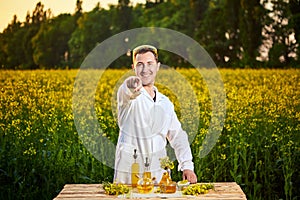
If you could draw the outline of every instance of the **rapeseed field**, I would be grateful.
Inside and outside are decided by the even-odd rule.
[[[226,93],[226,114],[223,129],[217,143],[205,157],[200,158],[198,154],[210,123],[212,107],[209,91],[201,75],[194,69],[178,69],[177,71],[189,85],[195,95],[199,110],[188,109],[191,105],[183,83],[177,80],[164,69],[159,72],[164,80],[157,83],[158,89],[172,100],[180,120],[185,122],[182,127],[190,134],[196,135],[190,142],[194,157],[195,169],[199,182],[237,182],[241,187],[249,199],[295,199],[300,198],[300,70],[293,69],[279,70],[263,69],[259,70],[249,69],[220,69]],[[113,181],[113,169],[100,162],[84,145],[75,126],[72,101],[74,84],[78,70],[38,70],[34,71],[0,71],[0,199],[53,199],[66,183],[100,183],[104,181]],[[103,73],[95,94],[95,110],[102,136],[107,138],[115,145],[119,134],[116,120],[115,99],[117,87],[122,77],[127,75],[128,70],[116,70],[108,69]],[[176,171],[176,166],[172,172],[173,179],[177,181],[181,180],[181,173]],[[164,83],[172,84],[176,89],[168,88]],[[179,94],[183,95],[187,100],[183,102]],[[197,127],[194,122],[195,116],[198,121]],[[100,151],[105,153],[105,148]]]

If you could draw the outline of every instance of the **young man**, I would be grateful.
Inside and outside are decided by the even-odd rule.
[[[174,110],[174,106],[170,100],[164,95],[160,93],[154,85],[156,76],[160,66],[158,59],[157,49],[149,45],[142,45],[134,49],[132,53],[133,59],[132,67],[135,72],[136,76],[132,76],[126,79],[119,89],[117,94],[118,106],[118,123],[120,130],[117,147],[116,147],[115,170],[114,180],[118,182],[131,184],[131,166],[135,161],[139,163],[141,175],[144,171],[144,163],[149,162],[149,166],[147,170],[151,171],[152,177],[155,177],[158,182],[160,181],[164,170],[160,168],[160,163],[159,159],[167,156],[166,150],[167,138],[174,151],[179,164],[178,168],[183,171],[183,179],[187,179],[191,183],[197,183],[197,177],[193,171],[194,167],[191,151],[186,132],[182,130],[181,125]],[[133,155],[136,148],[137,157],[135,160]]]

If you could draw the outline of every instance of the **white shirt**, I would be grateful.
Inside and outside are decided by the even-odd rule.
[[[193,170],[194,166],[192,160],[192,156],[186,132],[182,130],[181,125],[174,110],[174,106],[171,101],[154,87],[156,94],[156,100],[155,102],[144,88],[139,91],[141,95],[133,94],[124,82],[118,90],[118,123],[120,130],[117,147],[116,146],[115,167],[115,172],[114,179],[116,182],[131,184],[131,166],[135,161],[133,157],[134,149],[137,149],[137,157],[136,162],[139,163],[141,175],[144,171],[144,165],[147,156],[150,163],[150,170],[153,178],[154,176],[159,183],[163,173],[163,169],[160,168],[160,163],[159,159],[167,156],[166,150],[167,138],[174,151],[179,164],[177,169],[181,170],[188,169]]]

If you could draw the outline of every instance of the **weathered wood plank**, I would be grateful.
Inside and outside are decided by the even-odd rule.
[[[62,190],[57,196],[54,200],[97,200],[108,199],[129,198],[135,196],[131,194],[120,196],[114,196],[106,195],[103,189],[101,184],[66,184]],[[213,183],[214,187],[214,190],[210,190],[209,193],[201,195],[195,196],[186,196],[186,195],[178,197],[172,197],[164,196],[164,198],[175,200],[176,199],[180,200],[190,198],[197,200],[217,200],[215,199],[222,200],[246,200],[246,196],[243,192],[239,185],[234,182],[226,182],[222,183],[218,182],[219,183]],[[163,197],[151,196],[144,195],[143,197],[139,196],[133,198],[138,199],[146,198],[150,200],[160,199]]]

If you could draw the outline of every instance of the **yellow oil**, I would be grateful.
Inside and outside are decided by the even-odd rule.
[[[148,185],[150,184],[143,184],[141,185],[137,185],[138,192],[140,193],[147,194],[145,193],[150,193],[153,189],[154,188],[153,184]]]
[[[137,185],[137,183],[139,179],[139,164],[137,163],[133,163],[131,169],[131,175],[132,187],[136,187]]]
[[[176,185],[169,185],[165,186],[165,193],[175,193],[176,191]]]
[[[148,171],[143,173],[143,178],[147,178],[152,179],[151,174],[152,173]]]

